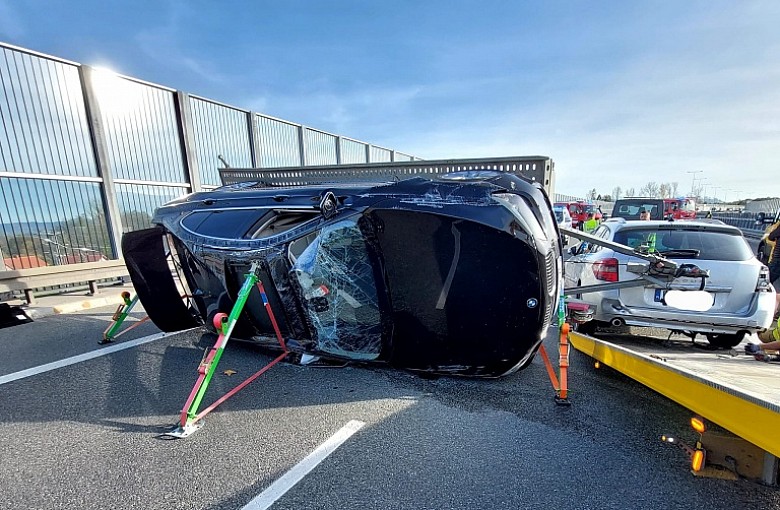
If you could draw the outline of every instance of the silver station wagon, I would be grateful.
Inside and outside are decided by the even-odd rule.
[[[567,291],[571,296],[595,307],[594,320],[579,328],[587,334],[595,332],[599,327],[628,325],[663,328],[695,338],[697,334],[705,334],[710,344],[719,347],[731,347],[740,343],[745,335],[769,327],[774,312],[775,292],[770,283],[768,269],[757,260],[739,229],[714,220],[680,221],[638,221],[613,218],[603,223],[594,233],[596,237],[622,244],[637,250],[659,254],[680,264],[693,264],[710,273],[708,278],[690,277],[676,278],[669,285],[647,281],[645,285],[594,292],[577,293],[575,289]],[[610,282],[618,282],[638,278],[637,274],[628,271],[628,262],[637,263],[639,259],[584,241],[570,249],[571,256],[565,263],[565,285],[567,289]],[[668,298],[672,296],[696,296],[697,304],[672,304]]]

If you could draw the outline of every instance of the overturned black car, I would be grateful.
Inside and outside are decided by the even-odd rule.
[[[404,369],[473,376],[500,376],[529,365],[555,315],[561,281],[561,248],[557,226],[548,198],[540,186],[507,172],[471,171],[378,184],[360,183],[271,188],[259,181],[242,182],[182,197],[159,208],[154,215],[155,228],[125,234],[122,249],[136,292],[153,322],[163,331],[175,331],[210,322],[217,312],[230,312],[250,265],[260,262],[258,275],[289,350],[339,360],[377,361]],[[257,288],[250,295],[232,336],[272,347],[279,345]],[[189,297],[183,302],[168,261],[172,259]]]

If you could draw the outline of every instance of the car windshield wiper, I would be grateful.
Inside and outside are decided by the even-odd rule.
[[[660,251],[659,254],[665,256],[669,257],[686,258],[696,258],[700,255],[700,250],[692,249],[669,249],[671,250]]]

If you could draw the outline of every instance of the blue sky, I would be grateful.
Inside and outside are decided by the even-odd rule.
[[[616,187],[640,189],[646,182],[677,183],[680,194],[690,191],[693,179],[719,198],[780,196],[780,1],[752,1],[456,1],[281,1],[73,0],[69,2],[0,0],[0,41],[89,65],[108,67],[117,72],[428,159],[543,154],[556,160],[556,192],[583,196],[591,187],[608,194]]]

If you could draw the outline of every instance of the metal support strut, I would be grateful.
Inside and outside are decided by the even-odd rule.
[[[229,315],[218,313],[214,318],[214,325],[219,333],[218,339],[213,347],[205,354],[198,367],[198,378],[181,412],[178,427],[163,435],[178,438],[187,437],[202,426],[202,418],[226,400],[232,396],[287,356],[289,352],[280,331],[262,283],[257,276],[259,264],[255,261],[251,267],[240,290],[235,303]],[[198,409],[238,319],[252,290],[256,284],[283,352],[260,370],[218,399],[208,407],[198,414]]]
[[[145,322],[150,318],[146,316],[123,331],[118,332],[124,322],[139,300],[138,294],[130,300],[130,292],[124,291],[121,295],[123,303],[119,305],[117,309],[112,316],[112,322],[103,333],[103,337],[98,343],[101,345],[113,342],[117,338]]]

